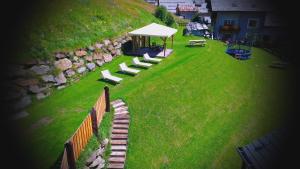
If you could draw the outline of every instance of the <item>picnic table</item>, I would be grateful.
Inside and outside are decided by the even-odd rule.
[[[206,40],[202,39],[198,40],[189,40],[189,45],[193,46],[196,45],[205,46],[206,42]]]

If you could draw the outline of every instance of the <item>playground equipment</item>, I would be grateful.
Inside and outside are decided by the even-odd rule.
[[[226,53],[236,58],[237,59],[242,60],[246,60],[250,58],[251,56],[251,46],[249,44],[243,43],[229,43],[227,46]]]

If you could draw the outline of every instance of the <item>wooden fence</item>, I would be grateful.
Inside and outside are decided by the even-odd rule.
[[[79,127],[75,132],[67,141],[65,144],[64,153],[62,159],[61,165],[61,169],[76,169],[75,161],[79,158],[80,154],[85,147],[89,140],[93,134],[98,135],[98,128],[100,124],[105,113],[110,111],[110,109],[109,88],[105,86],[104,90],[93,107],[91,111],[83,121]]]
[[[101,96],[99,98],[95,104],[93,108],[93,111],[96,113],[97,117],[97,121],[96,123],[98,128],[100,124],[100,123],[102,120],[103,115],[105,112],[109,112],[110,110],[110,105],[108,105],[106,104],[110,102],[109,100],[109,96],[108,98],[109,93],[107,92],[110,92],[106,89],[105,88],[105,92],[103,92]]]

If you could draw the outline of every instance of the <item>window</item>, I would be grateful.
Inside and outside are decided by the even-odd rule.
[[[224,20],[224,26],[227,25],[234,25],[235,24],[234,20],[229,19],[225,19],[227,20]]]
[[[249,19],[248,22],[248,28],[257,28],[258,26],[258,19]]]

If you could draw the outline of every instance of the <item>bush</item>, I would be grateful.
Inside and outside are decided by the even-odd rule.
[[[161,21],[165,22],[166,17],[168,12],[167,11],[166,7],[162,6],[160,6],[156,8],[155,13],[155,17],[160,19]]]
[[[192,18],[191,21],[193,22],[197,22],[202,24],[204,21],[204,20],[200,15],[200,13],[196,13]]]
[[[154,16],[155,14],[155,17],[159,19],[163,22],[168,26],[172,26],[175,22],[175,20],[171,13],[167,11],[166,7],[162,6],[160,6],[156,8],[155,12]]]
[[[171,13],[168,12],[166,16],[165,24],[168,26],[172,26],[173,25],[175,21]]]
[[[173,15],[172,14],[168,12],[166,18],[165,24],[169,26],[172,26],[173,25],[175,21]]]

